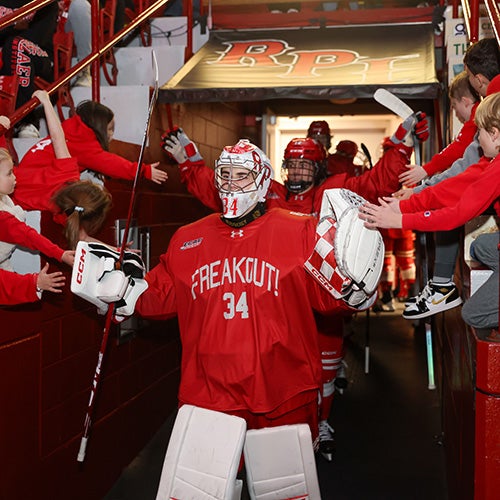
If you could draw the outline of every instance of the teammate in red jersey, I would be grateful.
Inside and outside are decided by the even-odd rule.
[[[304,272],[304,264],[315,244],[316,218],[279,209],[266,209],[265,200],[272,176],[272,166],[262,150],[242,139],[235,145],[224,148],[215,168],[215,184],[224,208],[223,214],[214,214],[179,229],[173,237],[166,253],[160,257],[160,263],[145,277],[150,286],[138,299],[136,310],[143,317],[161,319],[178,315],[182,346],[182,375],[179,392],[179,404],[191,404],[244,417],[250,429],[304,422],[309,423],[314,439],[318,436],[318,400],[320,359],[313,311],[342,313],[348,306],[330,296]]]
[[[392,149],[386,153],[373,169],[358,177],[352,177],[346,172],[326,178],[325,161],[325,149],[313,138],[294,139],[286,146],[282,167],[282,176],[284,185],[272,179],[265,199],[267,207],[279,207],[306,214],[318,215],[324,190],[329,188],[342,187],[358,192],[370,200],[377,199],[377,193],[391,193],[399,186],[398,175],[404,170],[411,154],[412,148],[404,144],[403,139],[409,131],[405,129],[392,143]],[[322,375],[320,429],[320,451],[327,460],[332,460],[335,449],[333,430],[328,423],[328,419],[333,401],[335,376],[342,360],[343,330],[343,315],[325,318],[316,315],[322,361]],[[221,201],[214,182],[214,171],[205,165],[196,147],[182,131],[164,134],[164,148],[178,161],[182,179],[186,184],[190,192],[214,211],[221,211]],[[427,127],[424,119],[420,123],[421,130]],[[233,210],[233,206],[223,206],[226,212]],[[237,206],[234,198],[229,201]]]

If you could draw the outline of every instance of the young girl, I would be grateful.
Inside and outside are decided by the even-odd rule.
[[[111,207],[111,196],[105,188],[102,188],[89,181],[80,181],[75,183],[71,183],[57,191],[53,198],[54,205],[57,205],[66,218],[64,234],[70,248],[75,249],[79,240],[90,241],[99,241],[92,238],[101,228],[108,214]]]
[[[31,249],[40,251],[49,257],[54,258],[71,266],[73,265],[74,257],[74,251],[65,251],[24,223],[25,218],[25,214],[23,210],[20,206],[14,204],[10,196],[13,192],[16,185],[16,179],[13,169],[13,163],[8,151],[0,147],[0,269],[13,271],[10,261],[10,258],[15,248],[15,244],[19,244]]]
[[[50,201],[54,193],[65,183],[80,180],[90,180],[103,186],[103,176],[130,180],[134,180],[138,164],[108,151],[114,130],[114,116],[112,111],[102,104],[92,101],[83,101],[77,108],[74,116],[64,121],[56,136],[62,138],[67,154],[59,157],[56,151],[55,136],[49,127],[50,137],[40,141],[28,151],[20,162],[18,169],[18,189],[16,193],[16,201],[26,209],[35,210],[55,209]],[[167,173],[157,168],[159,162],[152,164],[143,164],[142,176],[158,184],[163,183],[168,177]],[[70,166],[57,161],[61,158],[71,158],[75,165]],[[39,190],[40,184],[44,184],[49,187],[49,191]],[[47,107],[44,112],[51,112]]]
[[[52,151],[50,162],[43,169],[38,166],[16,168],[18,182],[14,200],[27,209],[50,210],[54,215],[54,220],[65,226],[65,232],[70,248],[74,249],[79,239],[90,239],[101,227],[111,207],[111,197],[107,190],[100,186],[87,181],[80,181],[78,167],[76,159],[71,157],[59,118],[51,102],[48,94],[44,91],[37,91],[32,95],[39,99],[44,108],[50,138],[40,142],[35,147]],[[33,154],[32,159],[37,156]]]

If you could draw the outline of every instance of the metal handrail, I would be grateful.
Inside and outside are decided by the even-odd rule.
[[[31,12],[35,12],[37,10],[57,0],[33,0],[33,1],[20,8],[15,10],[13,13],[3,17],[0,20],[0,30],[14,23],[18,20],[21,19]]]
[[[99,48],[98,13],[98,0],[92,0],[92,53],[67,71],[57,80],[47,87],[47,93],[52,94],[72,79],[83,69],[92,64],[92,69],[94,77],[92,84],[92,98],[98,101],[100,85],[99,78],[99,59],[104,54],[121,40],[158,11],[171,0],[157,0],[141,13],[125,27],[117,33],[108,41]],[[0,29],[14,23],[25,15],[51,3],[56,0],[34,0],[14,13],[4,17],[0,22]],[[9,118],[12,126],[31,112],[39,105],[38,99],[32,98],[16,110]],[[4,134],[6,130],[0,125],[0,135]]]
[[[492,0],[484,0],[484,3],[487,9],[496,39],[500,42],[500,12],[498,6],[496,2]]]

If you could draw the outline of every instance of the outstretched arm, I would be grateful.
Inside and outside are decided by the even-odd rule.
[[[50,100],[49,94],[43,90],[36,90],[32,96],[38,98],[44,109],[48,129],[54,150],[56,158],[60,159],[63,158],[70,158],[71,156],[68,149],[64,133],[58,116]]]
[[[399,200],[388,198],[379,198],[380,206],[369,203],[367,203],[359,209],[359,218],[365,221],[365,227],[372,229],[379,228],[402,228],[402,215],[399,209]]]

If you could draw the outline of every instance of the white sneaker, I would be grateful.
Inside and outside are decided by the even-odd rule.
[[[23,125],[19,127],[19,129],[17,133],[17,138],[40,138],[40,134],[38,129],[37,129],[35,125],[29,123]]]
[[[440,312],[443,312],[458,306],[463,302],[454,283],[452,282],[445,284],[437,284],[429,281],[427,289],[420,299],[416,302],[407,306],[403,313],[403,318],[408,319],[419,319],[428,317]]]
[[[408,298],[405,302],[405,307],[409,307],[409,306],[418,302],[422,299],[426,299],[430,296],[432,292],[430,287],[431,283],[430,279],[426,284],[424,288],[418,295],[411,297]]]

